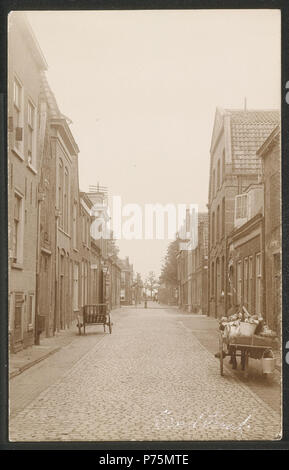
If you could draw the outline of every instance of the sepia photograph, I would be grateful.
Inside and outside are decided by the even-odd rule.
[[[278,441],[282,439],[282,256],[281,167],[281,13],[278,9],[96,10],[11,10],[7,19],[8,62],[7,67],[8,326],[9,385],[8,442],[135,442]]]

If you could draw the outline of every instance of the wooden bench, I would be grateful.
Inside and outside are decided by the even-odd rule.
[[[112,331],[112,324],[108,310],[107,304],[94,304],[90,305],[85,305],[82,309],[82,320],[79,316],[77,326],[79,330],[79,335],[81,335],[81,328],[83,328],[83,333],[85,333],[86,326],[93,325],[103,325],[104,329],[104,333],[106,330],[106,326],[108,326],[110,335]]]

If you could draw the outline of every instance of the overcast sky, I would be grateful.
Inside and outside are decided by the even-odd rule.
[[[80,149],[79,162],[80,189],[86,191],[91,184],[100,184],[108,187],[109,195],[121,195],[123,203],[196,203],[202,211],[206,209],[209,177],[209,150],[216,106],[238,108],[243,108],[246,96],[248,109],[280,108],[280,13],[276,10],[240,10],[166,11],[117,11],[28,12],[27,15],[48,63],[48,79],[62,112],[73,121],[71,129]],[[168,241],[118,241],[121,256],[129,255],[135,270],[145,274],[152,269],[158,274]]]

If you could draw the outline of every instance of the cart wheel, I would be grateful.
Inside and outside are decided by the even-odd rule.
[[[223,373],[223,359],[224,361],[223,352],[223,340],[221,335],[220,334],[219,343],[219,348],[220,364],[220,372],[221,376],[225,375]]]

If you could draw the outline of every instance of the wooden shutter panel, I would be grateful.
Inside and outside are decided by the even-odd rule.
[[[21,127],[16,127],[16,133],[15,135],[16,141],[22,141],[23,139],[23,128]]]

